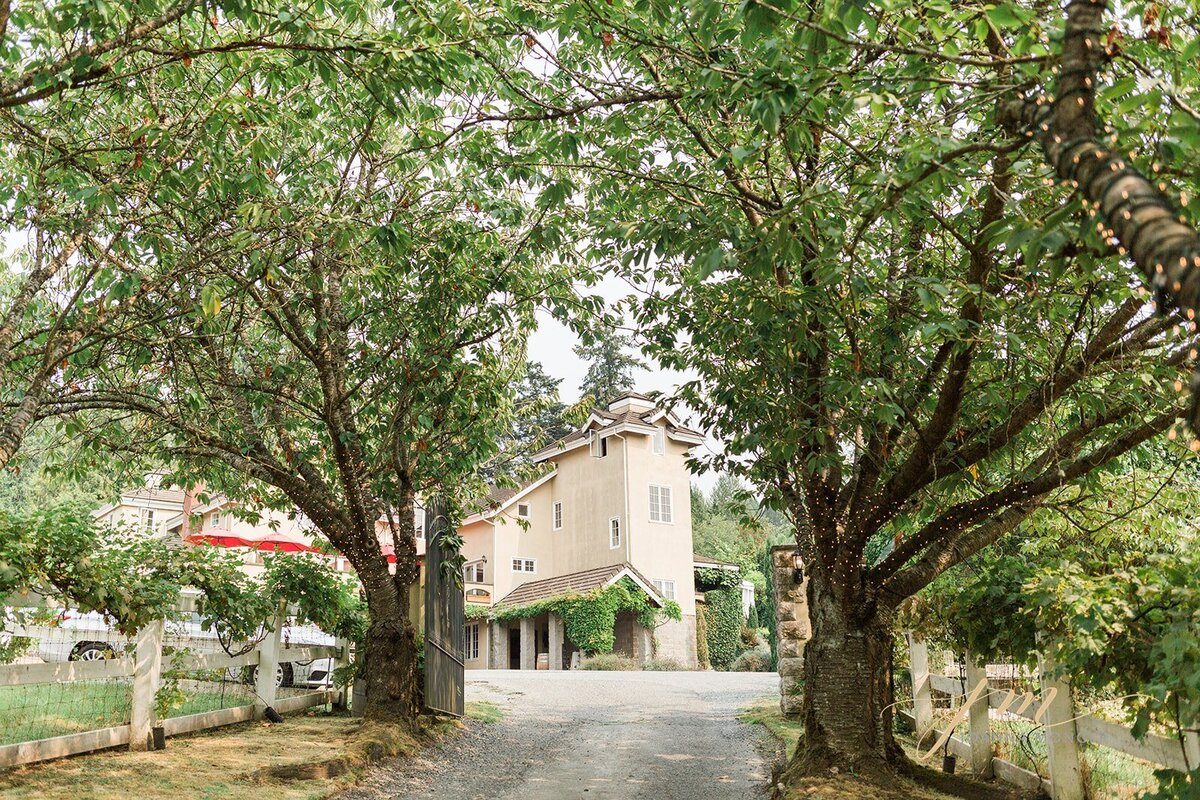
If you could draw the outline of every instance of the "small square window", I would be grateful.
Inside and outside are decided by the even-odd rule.
[[[522,519],[529,519],[531,510],[530,504],[526,503],[519,503],[517,509],[517,516]]]

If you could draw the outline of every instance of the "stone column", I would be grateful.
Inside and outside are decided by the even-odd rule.
[[[787,717],[797,718],[801,711],[803,672],[803,653],[804,645],[811,635],[806,596],[806,581],[795,583],[794,545],[780,545],[772,548],[773,579],[778,650],[778,670],[781,677],[781,711]]]
[[[536,670],[536,648],[535,627],[533,618],[526,617],[520,620],[520,669],[525,670]]]
[[[506,625],[493,620],[489,625],[489,644],[490,658],[489,669],[509,669],[508,648],[508,630]]]
[[[556,614],[552,612],[548,614],[549,670],[553,671],[562,669],[562,658],[565,633],[565,627],[562,619]]]

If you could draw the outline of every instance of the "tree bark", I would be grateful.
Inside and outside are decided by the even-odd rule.
[[[887,622],[878,615],[860,616],[861,602],[855,590],[838,588],[822,569],[809,573],[808,598],[812,635],[804,650],[803,738],[784,776],[786,784],[806,776],[828,774],[831,769],[884,780],[894,776],[906,759],[892,734],[892,691],[891,676],[893,641]]]
[[[364,717],[411,725],[420,711],[418,660],[416,632],[409,618],[406,593],[401,591],[400,583],[383,568],[359,572],[367,601],[370,621],[366,637],[362,678],[366,685],[367,702]]]

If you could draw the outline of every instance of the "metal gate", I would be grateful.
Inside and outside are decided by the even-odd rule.
[[[440,496],[428,501],[425,512],[426,528],[425,647],[424,682],[425,706],[431,711],[458,716],[464,716],[465,598],[453,570],[442,569],[446,559],[441,546],[443,537],[451,532],[445,502]]]

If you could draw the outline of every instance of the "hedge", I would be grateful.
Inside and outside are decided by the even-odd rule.
[[[726,588],[705,591],[707,640],[709,660],[713,668],[720,670],[727,670],[738,654],[741,629],[743,625],[741,597],[740,589]]]

